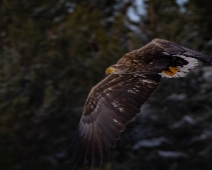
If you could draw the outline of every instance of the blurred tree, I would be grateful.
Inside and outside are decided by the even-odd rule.
[[[64,162],[68,159],[66,151],[79,120],[84,102],[91,87],[104,77],[104,70],[127,52],[143,45],[156,37],[168,39],[197,50],[212,52],[210,31],[211,25],[211,11],[212,3],[206,0],[201,1],[193,0],[179,6],[175,0],[164,1],[156,0],[144,0],[146,13],[140,16],[140,22],[133,22],[128,18],[127,13],[130,7],[136,10],[136,1],[104,0],[86,1],[82,0],[38,1],[10,1],[2,0],[0,4],[0,109],[0,169],[8,170],[49,169],[70,169],[72,164]],[[211,108],[212,104],[211,68],[203,65],[187,77],[182,79],[163,80],[158,91],[144,107],[140,116],[128,125],[121,139],[118,143],[117,148],[113,150],[110,160],[104,169],[132,169],[136,170],[145,169],[212,169],[210,161],[212,150]]]
[[[71,136],[77,125],[85,99],[92,86],[104,77],[104,69],[115,61],[128,50],[128,46],[126,42],[128,38],[127,34],[129,31],[124,25],[124,13],[118,11],[125,7],[124,3],[118,3],[114,0],[110,1],[43,1],[42,3],[33,1],[21,1],[17,2],[1,1],[0,6],[1,9],[0,14],[2,20],[0,24],[1,46],[0,57],[0,110],[1,114],[0,121],[0,138],[3,139],[0,143],[0,169],[62,169],[70,169],[71,164],[63,162],[67,159],[65,149],[70,144]]]
[[[212,51],[211,40],[211,31],[210,29],[212,25],[211,9],[212,3],[211,1],[204,0],[202,1],[195,0],[193,1],[188,1],[185,5],[187,12],[186,12],[189,23],[188,25],[192,31],[193,32],[190,37],[190,41],[194,41],[198,36],[198,39],[195,47],[208,52],[210,53]]]

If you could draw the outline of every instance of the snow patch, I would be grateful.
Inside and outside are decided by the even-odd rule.
[[[188,157],[188,155],[182,152],[170,151],[164,151],[161,150],[157,151],[157,154],[162,157],[167,158],[176,158],[185,157],[183,158]]]
[[[167,138],[163,137],[158,137],[160,138],[156,138],[144,140],[139,141],[138,143],[133,146],[133,149],[136,150],[142,147],[150,148],[151,147],[156,147],[162,145],[164,143],[169,143],[169,140]]]

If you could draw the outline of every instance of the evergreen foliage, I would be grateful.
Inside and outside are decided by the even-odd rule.
[[[132,22],[127,14],[129,8],[137,9],[135,1],[103,0],[82,1],[77,0],[43,1],[10,1],[2,0],[0,4],[0,137],[0,169],[7,170],[65,170],[71,169],[67,150],[81,115],[82,108],[90,89],[99,81],[104,78],[104,70],[119,59],[122,55],[129,51],[140,47],[154,38],[164,38],[212,55],[211,32],[212,19],[211,14],[212,2],[205,0],[192,0],[180,5],[174,0],[165,1],[157,0],[144,0],[146,13],[140,16],[140,22]],[[129,124],[117,145],[112,151],[110,160],[106,161],[105,170],[131,169],[135,170],[146,169],[151,170],[158,169],[168,169],[172,170],[183,169],[212,169],[211,161],[212,153],[212,67],[202,64],[186,78],[174,79],[164,79],[158,91],[142,109],[140,115],[133,122]]]

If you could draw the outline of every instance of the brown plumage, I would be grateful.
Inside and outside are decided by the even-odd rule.
[[[134,117],[138,114],[143,103],[147,101],[149,97],[153,94],[159,85],[161,77],[174,78],[183,77],[198,64],[197,59],[212,64],[212,57],[189,49],[169,41],[158,39],[154,39],[142,48],[135,50],[124,55],[118,62],[107,69],[106,72],[108,76],[95,86],[91,90],[86,101],[81,119],[71,145],[71,158],[74,162],[75,165],[79,165],[80,167],[87,166],[89,170],[94,165],[101,167],[104,158],[108,158],[110,150],[110,147],[115,147],[117,141],[120,137],[121,132],[125,129],[125,125]]]

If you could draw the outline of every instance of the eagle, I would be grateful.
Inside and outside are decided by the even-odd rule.
[[[177,44],[173,42],[158,38],[153,40],[141,48],[132,51],[126,54],[115,64],[107,68],[106,71],[107,76],[100,82],[92,88],[85,103],[80,121],[70,147],[71,147],[71,159],[73,162],[73,166],[87,167],[89,169],[94,166],[101,167],[104,160],[109,157],[110,149],[116,147],[116,142],[120,137],[121,132],[125,129],[126,124],[132,120],[140,111],[141,107],[156,90],[158,88],[161,78],[177,78],[186,76],[189,71],[198,65],[198,60],[211,64],[212,64],[212,57]]]

